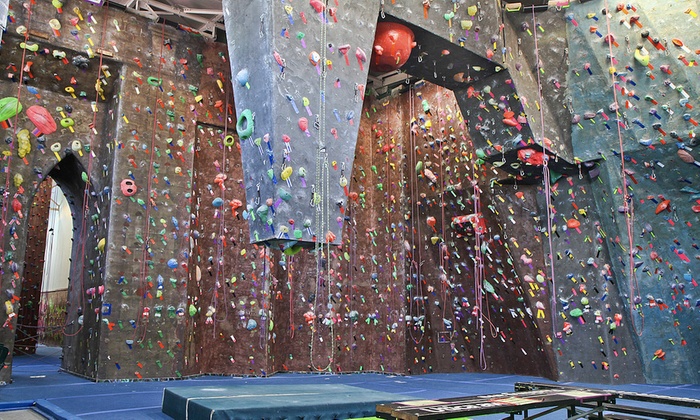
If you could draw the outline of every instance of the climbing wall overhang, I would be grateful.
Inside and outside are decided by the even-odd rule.
[[[250,224],[250,241],[290,249],[300,247],[311,247],[317,242],[339,243],[347,198],[347,186],[352,167],[366,80],[379,7],[378,2],[363,1],[349,3],[336,7],[317,1],[297,5],[266,2],[250,2],[245,4],[232,0],[224,0],[223,5],[231,64],[236,109],[238,118],[236,127],[242,155],[246,201],[241,211]]]

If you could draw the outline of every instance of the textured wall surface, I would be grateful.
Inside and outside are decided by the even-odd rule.
[[[24,110],[16,114],[17,105],[11,104],[12,111],[4,117],[8,128],[4,130],[3,163],[5,176],[2,220],[5,226],[2,233],[3,289],[7,297],[21,294],[27,239],[27,217],[36,189],[49,173],[68,195],[74,216],[74,241],[81,244],[73,248],[71,277],[76,280],[71,284],[69,313],[70,323],[63,327],[66,339],[64,367],[81,375],[94,376],[97,363],[100,301],[87,295],[86,291],[103,283],[104,255],[96,249],[99,238],[106,237],[107,219],[100,216],[108,209],[111,163],[107,157],[112,149],[110,143],[102,141],[95,133],[108,134],[107,125],[113,105],[97,97],[95,82],[99,80],[105,97],[112,97],[120,72],[113,61],[103,60],[104,72],[100,72],[97,58],[90,64],[87,51],[69,49],[79,44],[68,31],[64,31],[66,42],[60,49],[48,42],[56,40],[56,35],[48,25],[49,16],[53,17],[54,9],[45,8],[32,15],[35,24],[29,25],[30,9],[17,4],[13,7],[10,20],[11,28],[3,39],[2,59],[8,72],[1,87],[4,98],[18,98]],[[5,302],[5,319],[0,340],[10,346],[14,340],[15,310],[23,303],[8,298]],[[42,125],[41,114],[32,114],[33,122],[28,113],[32,106],[42,107],[55,126],[46,125],[43,132],[37,128]],[[29,26],[30,40],[21,39],[16,29]],[[12,370],[8,368],[0,371],[0,380],[7,381]],[[79,58],[74,66],[70,61],[79,56],[88,61],[87,65]],[[90,165],[94,161],[105,162],[106,167]]]
[[[611,4],[609,13],[604,15],[605,1],[593,1],[566,11],[571,63],[566,88],[572,103],[574,116],[581,116],[580,124],[571,124],[573,151],[583,160],[597,159],[601,175],[592,191],[598,206],[601,230],[607,233],[611,269],[625,303],[628,318],[624,327],[631,330],[639,346],[642,370],[648,382],[697,382],[700,369],[688,351],[697,342],[696,281],[698,266],[697,236],[694,228],[697,218],[698,167],[695,146],[696,94],[698,89],[695,42],[691,28],[697,28],[696,1],[661,1],[632,3],[620,8]]]
[[[24,284],[22,290],[22,295],[19,300],[26,303],[20,307],[20,311],[17,315],[17,331],[15,345],[15,354],[35,354],[38,341],[40,317],[39,312],[39,307],[42,294],[41,290],[46,244],[46,232],[48,228],[47,222],[49,215],[49,208],[51,204],[51,182],[42,182],[32,202],[29,214],[27,244],[30,249],[26,257],[26,263],[24,269]]]
[[[74,218],[72,262],[64,340],[63,368],[96,380],[169,378],[206,373],[264,376],[279,371],[378,371],[409,374],[482,370],[604,383],[635,382],[697,382],[697,263],[698,166],[695,147],[695,37],[672,21],[695,29],[699,23],[691,1],[631,3],[604,15],[602,0],[532,14],[503,12],[495,2],[424,3],[398,0],[393,2],[329,3],[327,14],[316,13],[315,3],[225,3],[230,29],[227,44],[206,42],[200,37],[108,8],[77,2],[60,13],[50,5],[14,3],[0,58],[7,72],[0,85],[8,125],[3,127],[2,287],[5,311],[0,343],[13,344],[18,311],[31,305],[21,300],[28,232],[28,208],[40,183],[49,173],[68,196]],[[377,99],[365,93],[375,23],[380,20],[402,21],[414,29],[418,43],[403,71],[423,79],[404,94]],[[58,130],[39,134],[26,111],[33,105],[43,106]],[[120,189],[123,179],[137,184],[134,196]],[[314,66],[313,51],[333,63],[325,66]],[[609,19],[617,43],[604,44]],[[10,380],[11,359],[0,373],[0,381]],[[63,26],[56,33],[47,23],[55,17]],[[301,116],[307,119],[309,136],[298,126]],[[543,147],[550,156],[546,169],[540,159]],[[610,74],[610,47],[616,62]],[[636,42],[644,47],[635,60]]]
[[[353,163],[354,151],[374,35],[378,3],[371,1],[359,1],[326,8],[320,1],[296,5],[280,3],[249,3],[243,6],[239,2],[225,1],[224,8],[232,70],[238,117],[237,132],[245,138],[241,142],[247,193],[245,216],[251,225],[251,242],[279,243],[281,247],[300,246],[312,247],[316,241],[339,242],[341,225],[331,221],[343,217],[341,210],[346,200],[344,192]]]

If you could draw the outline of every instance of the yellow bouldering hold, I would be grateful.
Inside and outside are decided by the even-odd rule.
[[[17,151],[20,158],[23,158],[28,155],[31,151],[30,133],[27,129],[23,129],[17,133],[18,147]]]

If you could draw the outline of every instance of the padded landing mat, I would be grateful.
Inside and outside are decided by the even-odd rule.
[[[188,420],[209,419],[213,420],[236,419],[330,419],[345,419],[372,416],[376,413],[376,404],[403,401],[412,398],[401,395],[379,392],[351,386],[326,384],[322,385],[252,385],[217,387],[180,387],[164,389],[162,408],[163,413],[177,420]]]

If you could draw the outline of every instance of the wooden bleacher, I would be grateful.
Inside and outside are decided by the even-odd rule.
[[[519,415],[524,420],[535,419],[562,410],[566,410],[565,420],[587,419],[612,420],[633,420],[654,419],[677,420],[700,420],[700,400],[689,398],[679,398],[623,391],[607,390],[530,382],[519,382],[515,384],[515,392],[431,400],[413,400],[376,405],[376,416],[385,419],[417,420],[462,418],[490,414],[505,414],[507,419],[515,419]],[[641,405],[618,404],[618,400],[640,401],[651,404]],[[684,406],[684,410],[677,409]]]

